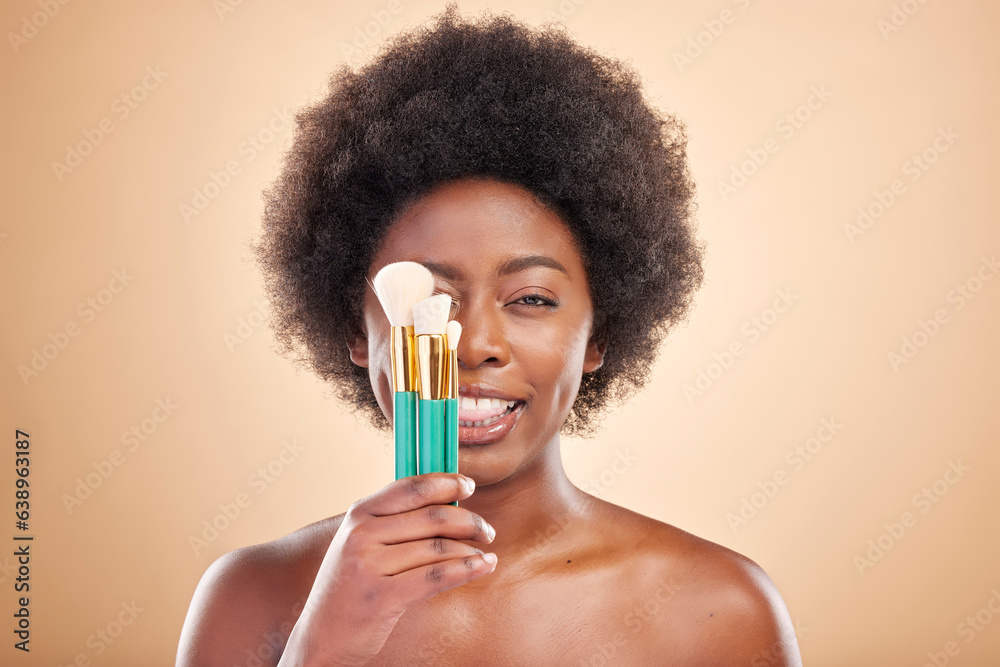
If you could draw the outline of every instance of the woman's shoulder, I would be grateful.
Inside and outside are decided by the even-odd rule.
[[[660,649],[682,645],[696,646],[701,657],[710,664],[733,664],[800,665],[795,631],[785,605],[774,583],[759,565],[742,554],[671,525],[604,501],[599,501],[595,514],[606,528],[604,537],[619,545],[622,583],[637,582],[631,597],[641,603],[630,608],[636,619],[658,627],[658,632],[641,633],[652,643],[661,643]]]
[[[272,584],[294,584],[296,580],[307,581],[311,585],[319,565],[344,518],[344,513],[314,522],[272,541],[238,548],[220,557],[212,566],[235,580],[254,574],[254,581]]]
[[[275,664],[296,620],[301,613],[316,574],[332,539],[344,518],[343,514],[312,523],[278,539],[233,550],[217,558],[202,575],[192,599],[179,641],[177,665],[244,664],[254,654],[262,664]]]

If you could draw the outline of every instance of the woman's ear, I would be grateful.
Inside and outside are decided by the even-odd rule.
[[[352,362],[360,367],[367,368],[369,364],[368,345],[367,337],[363,333],[358,332],[347,335],[347,343],[350,353],[350,358]]]
[[[603,364],[608,342],[603,311],[597,310],[594,315],[594,326],[591,337],[588,343],[584,359],[583,370],[584,374],[593,372],[599,369]]]
[[[587,347],[584,361],[583,370],[584,374],[593,372],[599,369],[603,364],[604,357],[607,347],[607,343],[603,339],[597,340],[592,338]]]

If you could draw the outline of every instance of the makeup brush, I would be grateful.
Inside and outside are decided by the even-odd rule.
[[[449,367],[446,334],[446,329],[451,308],[451,297],[445,294],[438,294],[418,302],[413,307],[413,313],[417,354],[417,372],[419,379],[418,422],[418,473],[445,472],[444,442],[445,438],[445,406],[448,388],[447,384]]]
[[[453,320],[446,323],[446,337],[449,365],[447,398],[445,404],[445,447],[444,456],[445,472],[458,473],[458,452],[459,446],[458,421],[458,369],[457,348],[462,332],[462,328],[459,322]],[[457,506],[458,502],[454,500],[451,504]]]
[[[427,298],[434,292],[434,275],[424,266],[415,262],[396,262],[383,267],[374,278],[372,286],[386,314],[391,326],[391,361],[394,395],[393,427],[395,446],[395,480],[417,474],[417,401],[418,379],[416,368],[413,310],[415,304]]]

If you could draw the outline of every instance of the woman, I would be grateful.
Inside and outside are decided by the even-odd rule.
[[[555,28],[535,31],[505,16],[465,22],[451,6],[432,25],[401,36],[360,72],[338,72],[328,97],[298,116],[297,136],[278,181],[268,194],[262,239],[255,247],[268,283],[279,339],[355,406],[385,428],[392,411],[388,322],[368,282],[386,263],[420,261],[434,272],[437,291],[452,295],[463,330],[458,350],[461,397],[477,399],[474,411],[463,405],[459,473],[404,478],[353,504],[346,513],[313,524],[276,541],[237,550],[213,563],[198,586],[181,637],[177,665],[407,665],[800,664],[791,623],[780,596],[763,571],[746,558],[666,524],[592,497],[569,483],[560,462],[559,433],[590,433],[603,408],[642,386],[664,334],[682,318],[701,279],[701,252],[692,232],[693,188],[687,171],[682,127],[645,104],[635,73],[576,44]]]

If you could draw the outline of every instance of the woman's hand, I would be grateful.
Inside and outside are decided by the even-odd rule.
[[[290,635],[278,667],[322,665],[363,665],[380,651],[399,618],[408,607],[494,571],[497,557],[456,540],[471,540],[485,544],[492,542],[496,531],[481,517],[466,509],[447,504],[471,496],[475,481],[458,473],[430,473],[397,480],[376,493],[351,505],[321,564],[303,610]]]

